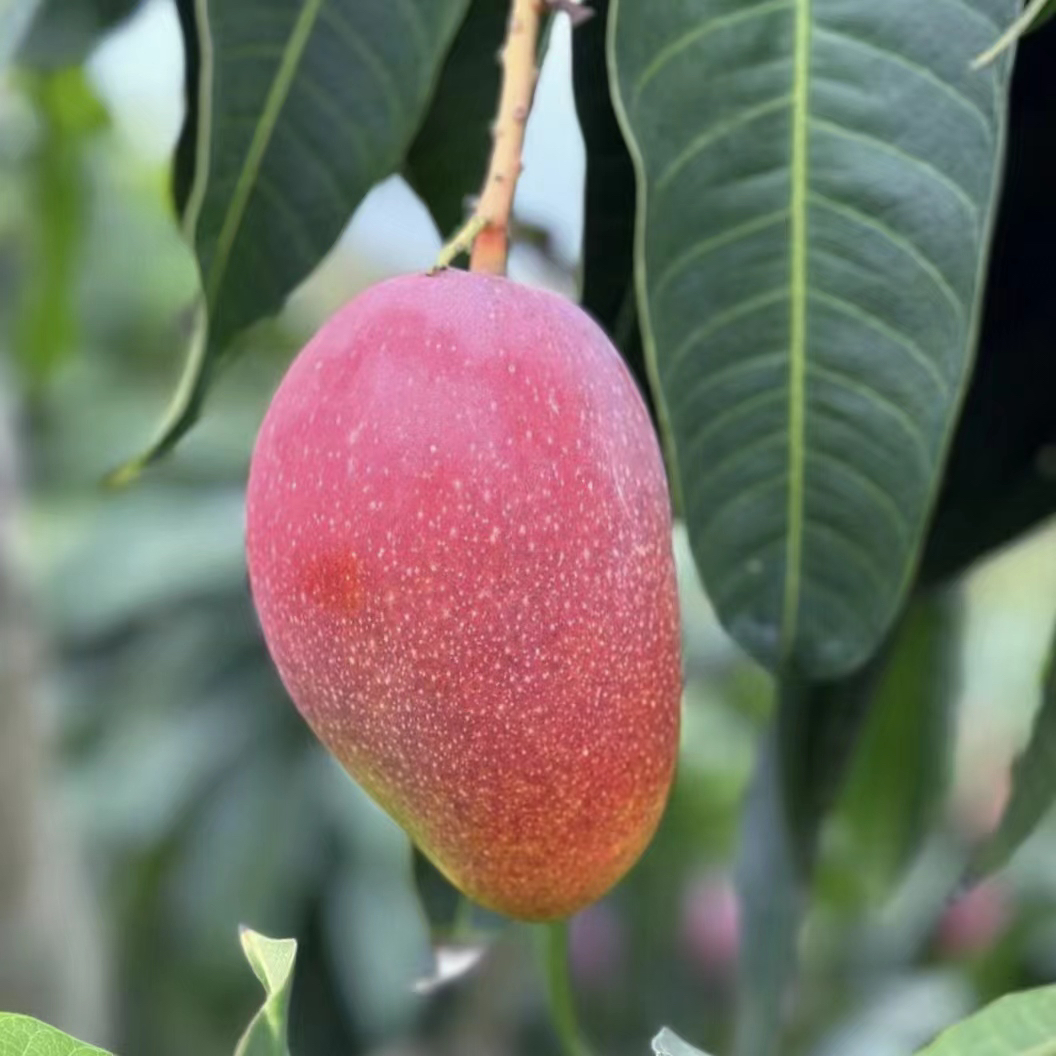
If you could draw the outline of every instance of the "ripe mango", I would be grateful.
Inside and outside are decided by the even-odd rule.
[[[678,743],[681,684],[679,627],[669,496],[658,442],[635,384],[605,334],[580,308],[557,296],[490,276],[451,271],[385,281],[357,297],[328,321],[292,364],[265,417],[253,454],[247,494],[247,554],[253,598],[271,655],[295,704],[323,744],[457,886],[481,905],[527,921],[565,917],[602,896],[637,861],[659,822],[672,778]]]

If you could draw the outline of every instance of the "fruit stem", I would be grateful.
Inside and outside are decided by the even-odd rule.
[[[503,74],[497,117],[492,128],[493,146],[484,186],[471,218],[443,248],[430,274],[446,268],[458,255],[471,249],[471,271],[496,275],[506,275],[511,215],[517,180],[523,167],[521,159],[526,125],[538,79],[537,52],[542,13],[555,5],[553,0],[512,0],[505,41],[500,56]]]
[[[471,901],[464,895],[460,893],[459,899],[452,924],[451,931],[452,937],[456,939],[465,939],[471,936],[473,925],[473,906]]]
[[[517,180],[523,167],[521,159],[526,125],[538,79],[537,52],[541,17],[544,7],[542,0],[512,0],[506,40],[501,56],[503,74],[498,113],[493,132],[493,149],[484,187],[475,213],[487,219],[484,228],[476,237],[471,258],[471,271],[499,275],[506,274],[509,238],[509,226]]]
[[[568,963],[568,924],[565,919],[543,925],[544,962],[553,1024],[566,1056],[588,1056],[589,1051],[583,1041],[577,1023]]]
[[[459,256],[472,250],[474,241],[487,225],[487,219],[476,212],[455,234],[442,248],[433,266],[429,270],[428,274],[433,275],[447,268]]]

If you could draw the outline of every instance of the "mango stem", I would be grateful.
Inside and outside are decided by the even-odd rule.
[[[443,270],[464,252],[471,252],[471,271],[505,276],[509,246],[509,231],[516,185],[522,168],[522,152],[526,125],[538,77],[537,52],[542,14],[549,8],[550,0],[510,0],[510,12],[505,43],[500,55],[502,81],[497,115],[492,129],[493,145],[483,189],[470,219],[443,248],[430,274]]]
[[[552,1021],[566,1056],[589,1056],[589,1050],[582,1038],[577,1021],[568,962],[568,920],[560,920],[543,925],[542,943],[544,964]]]

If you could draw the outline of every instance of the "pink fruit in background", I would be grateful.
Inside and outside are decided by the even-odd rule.
[[[323,743],[454,883],[483,905],[526,920],[563,917],[598,898],[630,868],[651,838],[666,800],[676,757],[681,683],[678,616],[668,491],[656,438],[635,385],[606,336],[578,307],[554,295],[488,276],[454,272],[389,280],[367,291],[335,315],[295,360],[267,412],[253,456],[247,498],[248,558],[253,596],[270,652],[297,707]]]
[[[697,965],[709,973],[732,975],[739,951],[740,937],[739,903],[732,883],[727,877],[705,874],[695,878],[684,892],[682,912],[683,934],[686,950]]]
[[[627,960],[627,938],[625,925],[619,913],[607,902],[603,901],[588,907],[571,920],[569,929],[568,956],[572,976],[577,984],[596,991],[602,991],[616,987]]]
[[[1004,889],[998,881],[988,880],[977,885],[952,903],[945,911],[939,921],[935,941],[938,952],[947,957],[966,957],[983,952],[996,943],[1009,924],[1010,909]]]

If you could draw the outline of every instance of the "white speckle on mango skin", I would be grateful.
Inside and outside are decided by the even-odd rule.
[[[252,592],[269,650],[296,705],[321,740],[451,879],[475,901],[514,917],[537,920],[567,916],[603,895],[635,862],[654,833],[669,791],[677,752],[681,687],[678,613],[668,491],[655,434],[634,383],[605,335],[578,307],[554,295],[492,277],[451,271],[385,281],[353,300],[327,323],[291,366],[268,411],[254,450],[247,495],[247,550]]]

